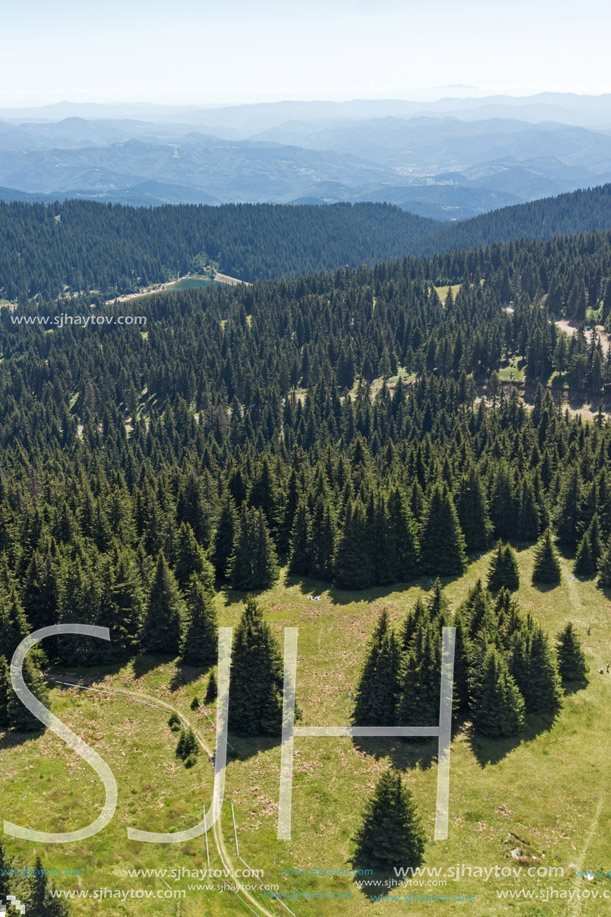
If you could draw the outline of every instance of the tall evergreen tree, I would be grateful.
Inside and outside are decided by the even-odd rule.
[[[184,592],[189,586],[192,576],[196,576],[201,582],[206,584],[209,591],[214,591],[214,570],[197,541],[191,527],[188,523],[182,523],[179,530],[176,551],[176,560],[174,568],[174,574],[180,589]]]
[[[422,565],[425,572],[436,576],[449,576],[465,572],[466,564],[465,543],[453,502],[446,485],[438,485],[434,487],[429,500],[424,519],[421,540]]]
[[[240,735],[266,735],[279,736],[281,732],[283,682],[284,678],[282,661],[280,651],[271,631],[254,599],[249,597],[245,609],[234,635],[230,673],[229,724],[230,730]]]
[[[537,583],[553,585],[560,583],[561,577],[561,569],[557,554],[551,539],[551,535],[548,528],[539,541],[535,550],[532,582]]]
[[[278,567],[276,553],[262,511],[258,509],[243,506],[241,514],[233,553],[229,565],[229,581],[234,588],[244,591],[270,588],[278,577]]]
[[[490,563],[487,582],[488,589],[492,592],[498,592],[501,588],[505,588],[510,591],[516,591],[519,587],[519,570],[515,554],[509,544],[504,546],[499,539],[497,546]]]
[[[579,510],[581,498],[581,482],[578,469],[574,467],[568,471],[563,481],[559,497],[558,507],[556,515],[556,532],[560,542],[570,548],[574,548],[577,542],[579,519]]]
[[[201,665],[215,662],[217,657],[218,630],[214,594],[209,591],[197,576],[193,575],[186,593],[186,609],[182,624],[180,651],[183,661],[190,664]]]
[[[44,726],[24,705],[16,692],[11,690],[8,703],[8,715],[10,728],[20,732],[26,732],[42,730]],[[46,685],[40,673],[30,658],[26,657],[23,664],[23,677],[25,685],[34,696],[38,700],[47,707],[49,706],[49,697]]]
[[[357,499],[348,506],[342,532],[339,542],[336,561],[336,581],[341,588],[361,590],[371,586],[375,580],[375,571],[372,547],[365,509],[361,500]]]
[[[417,527],[406,499],[398,488],[394,487],[391,491],[386,505],[387,549],[387,561],[390,578],[390,582],[402,581],[407,582],[418,574],[419,566],[419,545],[417,531]]]
[[[374,631],[365,663],[362,670],[356,694],[354,720],[357,725],[366,726],[393,726],[395,721],[395,710],[401,689],[400,674],[400,665],[401,655],[395,635],[389,631],[387,614],[384,610]]]
[[[401,692],[397,707],[397,725],[404,726],[433,725],[437,723],[439,718],[441,663],[441,630],[434,624],[428,623],[421,626],[412,641],[412,648],[405,658]]]
[[[0,728],[5,728],[9,726],[9,700],[12,689],[10,681],[9,667],[5,656],[0,654]]]
[[[115,551],[112,561],[108,568],[106,588],[102,602],[101,623],[109,627],[111,634],[111,651],[119,656],[132,655],[139,649],[145,606],[144,592],[140,575],[132,549],[125,549],[120,551]]]
[[[598,584],[602,587],[607,588],[611,588],[611,538],[610,538],[598,562]]]
[[[594,575],[596,571],[596,565],[592,553],[589,535],[586,530],[581,540],[576,555],[573,569],[576,575],[588,577]]]
[[[69,912],[66,903],[61,899],[52,896],[52,887],[42,863],[40,857],[37,857],[32,875],[29,880],[29,887],[26,899],[26,914],[32,913],[40,917],[69,917]]]
[[[485,492],[478,473],[472,465],[459,482],[456,500],[456,508],[461,529],[465,537],[466,549],[469,553],[486,550],[493,530],[488,511]]]
[[[572,622],[569,622],[566,626],[557,636],[556,649],[559,673],[564,684],[586,682],[589,669],[583,651]]]
[[[479,732],[492,738],[516,735],[522,727],[524,720],[524,700],[502,657],[496,648],[491,646],[485,653],[479,682],[476,689],[472,707],[473,722]]]
[[[144,650],[151,653],[160,653],[178,655],[180,648],[180,640],[185,614],[185,607],[174,576],[168,565],[162,551],[158,558],[156,567],[145,613],[142,641]]]
[[[528,711],[537,714],[557,714],[562,704],[562,694],[561,685],[555,658],[549,645],[547,638],[540,627],[535,627],[529,636],[528,647],[528,677],[520,687]]]
[[[311,569],[310,547],[312,540],[312,523],[309,509],[306,498],[302,498],[299,503],[295,512],[290,540],[289,571],[295,574],[309,574]]]
[[[388,871],[397,866],[414,869],[420,866],[424,859],[425,837],[412,795],[402,782],[400,774],[388,769],[380,778],[362,816],[362,822],[355,836],[354,862],[360,866]]]
[[[233,551],[238,523],[238,517],[233,499],[229,494],[223,503],[214,539],[213,561],[217,576],[221,581],[227,578],[229,560]]]

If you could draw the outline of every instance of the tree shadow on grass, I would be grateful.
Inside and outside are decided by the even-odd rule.
[[[496,764],[522,744],[533,740],[543,733],[551,730],[556,720],[556,715],[552,714],[532,715],[526,717],[524,727],[518,735],[498,738],[492,738],[480,735],[471,723],[467,724],[467,731],[468,741],[475,757],[482,768]]]
[[[353,879],[354,883],[371,903],[375,903],[388,896],[392,902],[393,890],[404,884],[404,878],[397,876],[394,867],[382,868],[374,865],[363,858],[356,857],[349,861],[351,868],[356,872],[365,876],[361,879],[357,874]],[[406,893],[404,888],[396,894],[402,897]],[[406,865],[397,863],[397,867],[403,867]]]
[[[415,768],[426,769],[432,767],[438,756],[438,740],[434,738],[377,738],[353,737],[354,748],[361,753],[377,759],[391,759],[393,767],[401,771]]]
[[[563,682],[563,689],[566,696],[570,696],[577,693],[582,690],[584,690],[588,687],[589,683],[589,678],[583,678],[582,680],[576,681],[569,681]]]
[[[171,691],[173,692],[181,688],[198,680],[199,678],[208,676],[215,663],[197,664],[190,664],[178,662],[169,684]]]
[[[528,583],[541,594],[545,594],[554,590],[561,586],[562,582],[552,584],[536,582],[532,582]]]
[[[281,737],[265,736],[241,736],[233,733],[229,727],[227,755],[228,761],[234,760],[247,761],[252,758],[276,748],[281,744]]]
[[[30,731],[9,730],[3,731],[0,728],[0,753],[22,746],[32,740],[38,739],[45,733],[42,727],[39,729],[34,729]]]
[[[135,657],[133,661],[133,668],[134,676],[137,680],[143,678],[152,671],[162,665],[173,661],[176,657],[170,654],[166,655],[155,655],[143,654]]]
[[[298,586],[303,595],[310,596],[320,596],[335,605],[345,605],[363,602],[374,602],[395,593],[407,592],[411,589],[419,588],[425,592],[430,591],[434,584],[434,578],[426,576],[407,582],[397,582],[383,585],[371,586],[361,590],[356,590],[343,589],[328,582],[300,575],[288,575],[285,583],[286,587]],[[444,588],[451,583],[461,578],[461,576],[439,578]]]

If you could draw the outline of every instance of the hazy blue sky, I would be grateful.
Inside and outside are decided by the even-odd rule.
[[[514,89],[610,92],[609,40],[611,33],[611,4],[606,0],[514,0],[500,4],[490,0],[292,0],[217,0],[106,0],[92,5],[85,0],[3,0],[0,22],[2,39],[0,106],[37,104],[67,99],[77,101],[231,102],[289,98],[411,97],[413,88],[465,84],[491,90]]]

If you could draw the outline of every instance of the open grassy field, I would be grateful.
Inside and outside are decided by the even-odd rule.
[[[296,917],[429,914],[436,908],[476,915],[597,915],[609,912],[604,892],[611,898],[611,879],[563,877],[443,877],[448,867],[518,867],[509,849],[527,842],[545,853],[537,865],[611,870],[610,767],[608,712],[611,701],[611,674],[597,674],[611,659],[610,603],[594,583],[571,578],[571,561],[563,560],[563,584],[548,591],[530,586],[533,548],[518,551],[521,579],[519,603],[554,636],[569,619],[575,623],[591,668],[589,687],[567,697],[561,714],[551,730],[532,720],[522,740],[485,741],[472,736],[468,723],[456,731],[452,747],[448,841],[433,841],[437,768],[436,746],[428,741],[354,740],[347,738],[295,738],[292,840],[277,841],[280,747],[271,740],[248,741],[230,736],[238,755],[230,758],[221,828],[227,858],[239,867],[231,815],[234,808],[240,857],[253,868],[264,871],[264,882],[293,897],[283,906],[251,890],[268,914],[294,913]],[[84,869],[82,876],[55,877],[58,889],[186,890],[182,899],[72,901],[74,915],[125,914],[146,917],[263,913],[230,890],[196,890],[188,886],[233,880],[129,876],[129,869],[205,869],[206,850],[203,836],[187,844],[161,846],[128,841],[127,826],[160,831],[190,827],[201,819],[201,807],[212,799],[212,766],[204,753],[189,771],[175,757],[176,736],[168,729],[166,713],[128,698],[56,687],[52,690],[53,710],[102,755],[114,771],[119,787],[119,804],[113,822],[96,837],[80,843],[40,849],[35,845],[5,837],[8,850],[29,863],[40,852],[47,867]],[[384,607],[396,623],[428,587],[424,581],[403,590],[349,593],[326,589],[320,582],[287,580],[259,597],[266,616],[281,643],[285,626],[299,627],[297,689],[303,725],[348,725],[354,692],[368,637]],[[389,762],[400,768],[416,799],[428,837],[424,865],[442,870],[439,879],[422,878],[393,894],[474,896],[473,901],[371,901],[350,876],[308,875],[309,870],[350,870],[351,841],[365,800]],[[2,815],[11,821],[44,830],[72,830],[94,820],[104,799],[97,776],[51,733],[35,738],[0,734]],[[99,688],[148,696],[180,711],[196,728],[205,743],[213,748],[215,732],[203,713],[190,711],[191,698],[204,695],[205,673],[166,661],[147,658],[121,668],[71,672]],[[489,565],[487,555],[472,563],[465,576],[447,583],[446,595],[454,609]],[[219,623],[235,627],[243,606],[238,595],[223,592],[218,597]],[[540,898],[498,898],[498,891],[533,891]],[[210,837],[211,867],[223,867],[214,840]],[[312,893],[350,895],[342,898],[301,898]],[[283,875],[283,870],[304,870],[304,875]],[[559,896],[543,900],[551,887]]]

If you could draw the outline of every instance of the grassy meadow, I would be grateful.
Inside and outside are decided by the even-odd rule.
[[[337,738],[295,738],[292,840],[277,841],[280,745],[230,736],[238,755],[230,757],[221,827],[226,851],[234,866],[243,866],[236,855],[231,804],[235,813],[240,856],[252,868],[265,870],[264,884],[278,885],[295,917],[384,917],[404,913],[427,915],[438,909],[474,915],[597,915],[605,912],[604,891],[611,897],[611,880],[572,877],[500,878],[421,879],[394,894],[475,896],[473,901],[373,901],[348,876],[283,875],[282,870],[350,870],[351,842],[365,801],[388,764],[399,767],[415,797],[428,837],[425,866],[516,867],[509,850],[527,843],[544,852],[537,865],[611,870],[611,822],[608,803],[609,775],[608,712],[611,700],[609,601],[593,582],[571,578],[571,561],[563,558],[563,584],[547,590],[530,586],[534,548],[517,548],[521,579],[518,601],[553,636],[569,620],[574,621],[591,669],[589,687],[568,696],[553,729],[531,718],[522,739],[483,740],[473,736],[468,723],[457,729],[452,746],[448,841],[433,841],[437,769],[436,742]],[[81,876],[54,877],[58,889],[185,889],[184,900],[72,900],[74,915],[119,914],[152,917],[261,913],[228,890],[187,890],[200,880],[129,876],[128,869],[206,868],[205,838],[178,845],[141,844],[127,840],[127,826],[160,832],[190,827],[201,819],[201,806],[211,802],[213,769],[204,752],[188,771],[175,755],[176,735],[167,727],[168,712],[138,703],[134,698],[52,687],[52,710],[97,750],[112,768],[119,786],[119,804],[111,824],[95,837],[79,843],[44,847],[5,837],[7,850],[29,864],[40,853],[47,868],[85,870]],[[374,589],[361,593],[339,592],[315,581],[285,579],[258,598],[281,645],[285,626],[299,627],[297,694],[303,715],[300,725],[348,725],[356,686],[368,639],[383,608],[397,625],[418,596],[430,588],[424,580],[403,590]],[[2,816],[8,820],[44,831],[68,831],[92,822],[103,802],[103,787],[94,772],[50,732],[36,738],[0,733]],[[208,673],[168,661],[146,657],[123,667],[69,672],[102,689],[145,695],[179,710],[210,748],[214,746],[215,731],[201,711],[190,711],[191,699],[204,694]],[[454,610],[488,566],[489,555],[472,562],[465,576],[447,582],[446,594]],[[239,594],[218,594],[219,624],[236,626],[243,606]],[[543,896],[550,886],[563,896],[549,900],[497,898],[498,890],[534,890]],[[253,892],[268,914],[287,914],[288,909]],[[221,869],[221,861],[210,834],[210,865]],[[568,899],[567,893],[585,890],[600,896]],[[342,898],[298,897],[317,893],[352,894]]]

